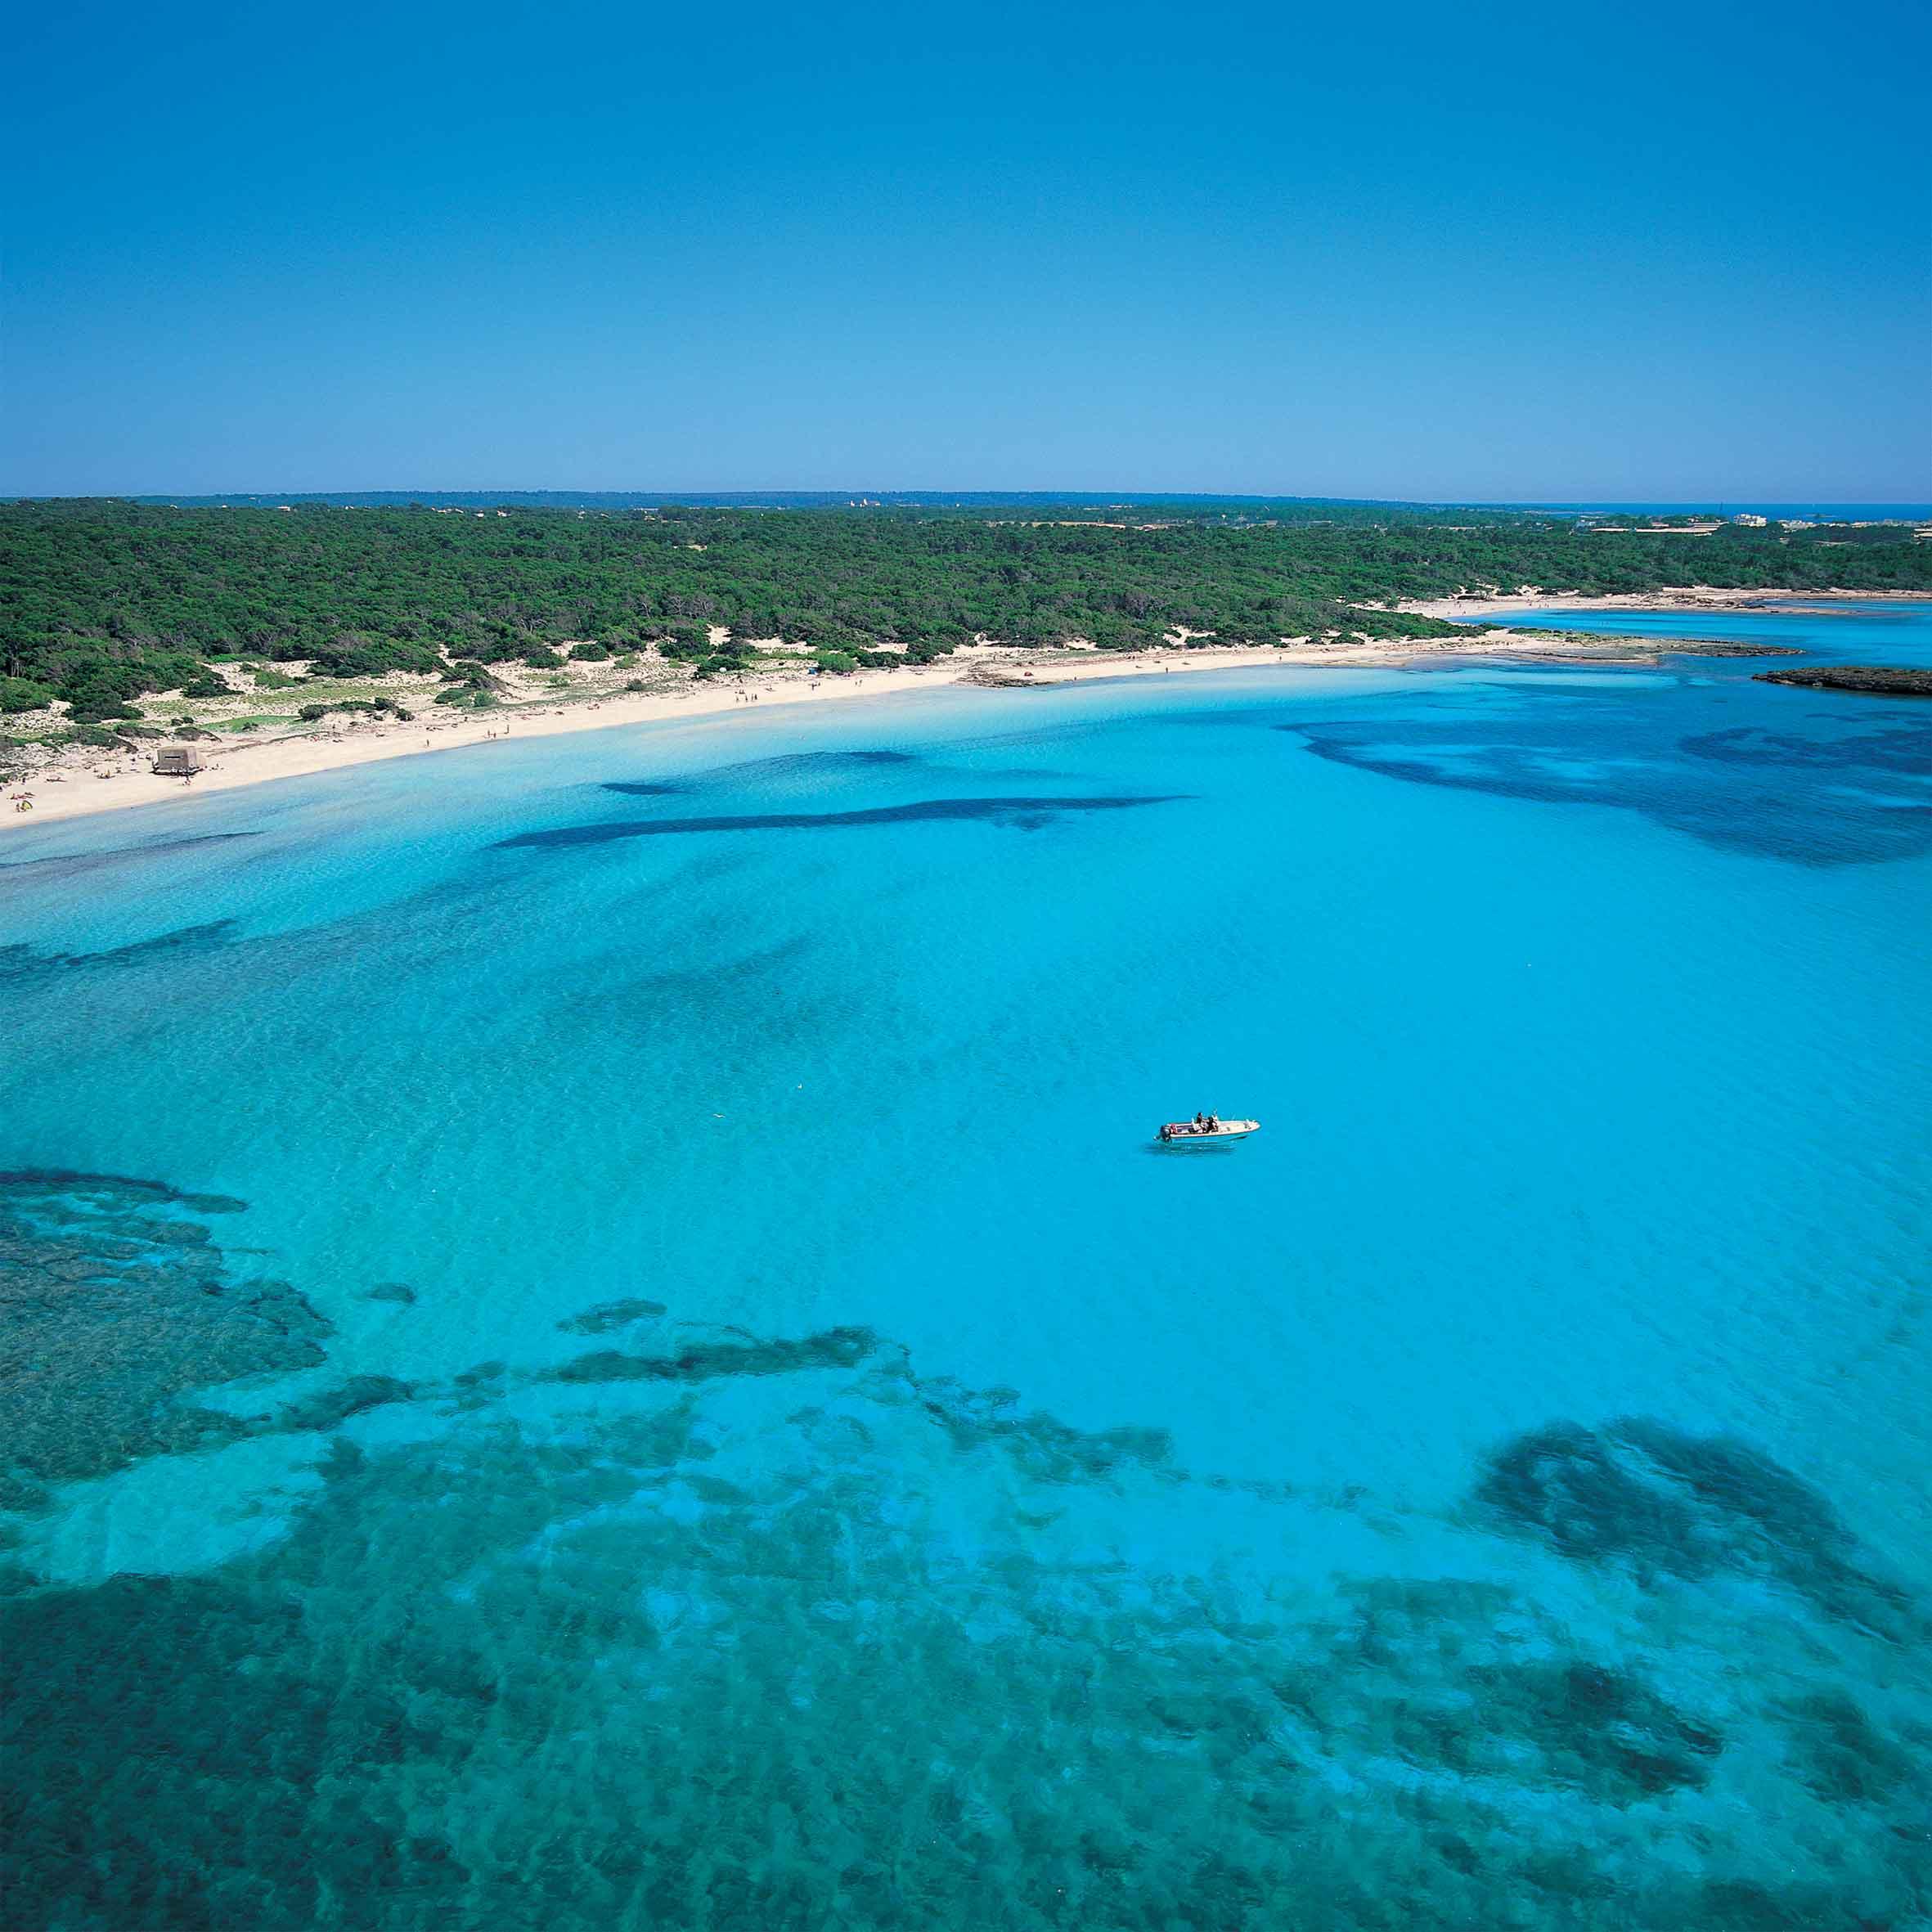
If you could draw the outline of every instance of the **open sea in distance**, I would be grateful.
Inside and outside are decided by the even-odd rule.
[[[1753,661],[1683,658],[1655,671],[1480,664],[1418,672],[1266,671],[883,701],[505,744],[17,832],[0,849],[0,1396],[7,1426],[0,1634],[11,1921],[68,1932],[158,1928],[1924,1928],[1932,1893],[1932,705],[1765,686]],[[1932,664],[1932,605],[1589,617],[1593,628],[1786,642],[1837,660]],[[1264,1123],[1238,1148],[1163,1152],[1153,1128],[1201,1108]]]

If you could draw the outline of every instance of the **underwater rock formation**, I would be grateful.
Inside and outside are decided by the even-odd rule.
[[[245,1204],[221,1197],[184,1194],[151,1180],[55,1170],[0,1173],[0,1498],[16,1507],[32,1503],[47,1482],[102,1475],[139,1457],[234,1439],[247,1425],[178,1400],[184,1392],[265,1372],[319,1364],[329,1325],[292,1286],[277,1280],[235,1279],[204,1218],[235,1211]]]
[[[1922,1749],[1840,1686],[1815,1621],[1730,1672],[1743,1629],[1715,1596],[1665,1632],[1623,1631],[1615,1659],[1594,1653],[1521,1580],[1367,1576],[1274,1601],[1180,1565],[1090,1555],[1101,1518],[1052,1529],[1141,1464],[1033,1470],[1006,1430],[960,1432],[960,1413],[1022,1424],[1006,1400],[929,1396],[891,1368],[891,1344],[858,1355],[822,1339],[784,1351],[748,1337],[604,1409],[587,1383],[555,1428],[479,1413],[438,1439],[366,1452],[339,1440],[287,1539],[199,1578],[133,1577],[0,1600],[0,1772],[16,1915],[56,1932],[172,1923],[254,1932],[333,1924],[402,1932],[470,1923],[583,1932],[620,1925],[1088,1930],[1562,1927],[1565,1932],[1903,1926],[1931,1877]],[[1745,1513],[1776,1516],[1793,1500],[1772,1479]],[[1602,1524],[1577,1546],[1600,1551],[1639,1534]],[[1774,1745],[1750,1762],[1734,1740],[1757,1730]],[[1158,1540],[1162,1514],[1128,1512]]]
[[[838,1328],[798,1339],[722,1339],[690,1343],[672,1354],[646,1356],[614,1350],[595,1351],[577,1358],[549,1372],[544,1379],[569,1383],[641,1381],[699,1382],[724,1377],[779,1375],[811,1368],[851,1368],[878,1346],[878,1338],[868,1328]]]
[[[1924,1635],[1924,1623],[1899,1587],[1866,1570],[1852,1560],[1855,1541],[1824,1496],[1750,1446],[1722,1438],[1695,1436],[1653,1420],[1624,1418],[1597,1430],[1561,1422],[1516,1439],[1495,1452],[1475,1492],[1478,1503],[1518,1533],[1541,1537],[1562,1556],[1580,1561],[1626,1561],[1639,1571],[1696,1579],[1723,1572],[1772,1579],[1807,1598],[1821,1613],[1897,1640]]]
[[[591,1335],[602,1334],[636,1323],[662,1318],[667,1312],[664,1304],[644,1298],[627,1298],[596,1305],[557,1323],[560,1331]]]
[[[319,1359],[319,1322],[232,1287],[204,1220],[240,1205],[104,1175],[4,1178],[3,1314],[47,1350],[76,1341],[71,1392],[115,1456],[142,1453],[173,1427],[334,1435],[274,1534],[200,1576],[115,1575],[90,1587],[47,1588],[20,1572],[0,1599],[0,1880],[16,1918],[59,1932],[181,1923],[223,1932],[498,1926],[912,1927],[957,1932],[1561,1928],[1566,1932],[1904,1926],[1932,1884],[1925,1651],[1910,1601],[1874,1574],[1828,1498],[1756,1449],[1643,1419],[1554,1425],[1498,1447],[1476,1474],[1476,1507],[1418,1543],[1389,1516],[1390,1574],[1323,1574],[1319,1557],[1338,1503],[1186,1470],[1159,1427],[1076,1428],[1004,1390],[917,1374],[904,1346],[860,1326],[786,1337],[675,1323],[641,1297],[594,1305],[558,1326],[595,1335],[648,1323],[640,1341],[542,1368],[491,1361],[442,1383],[354,1374],[245,1424],[198,1417],[178,1396],[193,1381]],[[107,1305],[150,1348],[149,1310],[181,1330],[147,1379],[84,1319]],[[1246,1568],[1188,1524],[1239,1490]],[[357,1418],[406,1400],[424,1411],[405,1439]],[[81,1467],[82,1449],[29,1431],[43,1467]]]
[[[382,1405],[411,1400],[416,1392],[413,1385],[384,1374],[355,1375],[340,1385],[316,1392],[285,1406],[276,1417],[273,1427],[287,1431],[328,1431],[354,1416]]]

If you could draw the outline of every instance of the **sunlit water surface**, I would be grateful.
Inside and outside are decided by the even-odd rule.
[[[1267,672],[1013,694],[936,692],[797,714],[510,743],[11,835],[0,850],[0,1366],[7,1427],[5,1777],[16,1922],[59,1927],[1922,1926],[1932,1886],[1932,1427],[1926,1396],[1932,1094],[1932,706],[1767,687],[1750,661],[1683,658],[1656,671]],[[1700,630],[1862,661],[1932,663],[1932,608],[1714,618]],[[1201,1107],[1264,1121],[1239,1148],[1161,1152],[1153,1126]],[[1683,618],[1602,622],[1681,635]]]

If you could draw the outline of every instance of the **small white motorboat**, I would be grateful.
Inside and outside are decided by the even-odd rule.
[[[1164,1123],[1159,1130],[1158,1137],[1162,1143],[1196,1146],[1242,1140],[1258,1130],[1260,1123],[1254,1120],[1226,1120],[1214,1115],[1202,1115],[1191,1121]]]

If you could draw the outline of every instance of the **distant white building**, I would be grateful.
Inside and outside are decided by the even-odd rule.
[[[1742,526],[1760,528],[1767,526],[1769,520],[1766,516],[1753,513],[1737,513],[1731,519],[1733,523]]]

